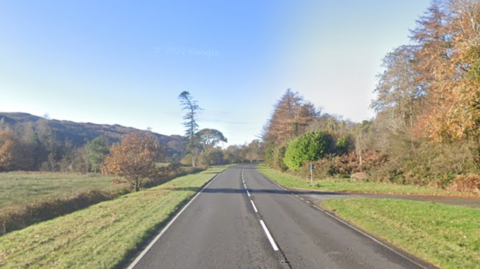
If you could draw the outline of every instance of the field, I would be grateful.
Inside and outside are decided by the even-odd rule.
[[[94,189],[101,190],[113,190],[122,187],[121,185],[112,185],[111,180],[116,177],[105,176],[98,174],[81,174],[65,173],[43,172],[9,172],[7,173],[0,173],[0,210],[8,206],[30,204],[42,200],[53,198],[61,198],[70,196],[79,193]]]
[[[411,185],[398,185],[386,183],[366,182],[357,181],[359,182],[349,181],[348,179],[328,180],[315,180],[313,186],[311,186],[309,181],[296,176],[274,170],[263,165],[259,165],[257,168],[260,173],[275,181],[279,184],[289,188],[310,189],[337,192],[362,193],[402,194],[414,194],[421,195],[419,194],[431,195],[465,195],[464,193],[440,190],[438,189],[433,189]]]
[[[340,199],[323,202],[323,206],[345,219],[364,229],[368,232],[429,262],[441,268],[480,268],[480,220],[480,210],[472,208],[439,204],[435,203],[386,199]]]
[[[0,237],[0,267],[8,268],[114,268],[123,263],[129,257],[135,254],[139,247],[143,245],[148,238],[166,224],[170,217],[207,182],[217,174],[229,166],[213,167],[203,172],[177,178],[160,186],[135,193],[124,195],[116,199],[100,203],[79,211],[25,228]]]

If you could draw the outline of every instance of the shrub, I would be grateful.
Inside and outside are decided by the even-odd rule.
[[[480,176],[476,175],[460,175],[454,178],[452,185],[447,188],[450,190],[454,191],[479,193],[480,191]]]
[[[285,164],[284,161],[284,159],[286,151],[286,146],[284,145],[282,145],[274,149],[274,167],[275,169],[279,169],[283,172],[289,169],[288,168]]]
[[[288,168],[294,171],[298,171],[302,166],[306,162],[312,162],[317,160],[323,157],[327,154],[331,144],[332,144],[332,137],[324,132],[310,132],[296,138],[290,141],[286,150],[284,162]]]

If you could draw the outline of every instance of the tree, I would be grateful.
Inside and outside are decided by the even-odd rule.
[[[294,171],[299,170],[305,162],[312,162],[317,160],[325,156],[329,152],[329,148],[331,148],[332,139],[328,134],[321,132],[310,132],[289,141],[285,154],[284,161],[288,168]]]
[[[215,129],[211,129],[205,128],[207,129],[203,129],[196,133],[196,136],[198,141],[202,159],[204,164],[208,165],[218,163],[217,161],[220,157],[220,153],[212,154],[217,151],[215,146],[222,142],[226,142],[228,141],[223,134],[223,133]],[[223,153],[221,157],[223,163]]]
[[[180,101],[182,106],[183,106],[182,111],[187,111],[183,118],[184,122],[183,124],[186,129],[185,136],[189,139],[187,144],[186,149],[192,156],[192,166],[195,167],[196,165],[196,160],[200,151],[198,142],[195,135],[199,127],[196,120],[198,114],[201,109],[193,98],[188,91],[183,91],[179,96]]]
[[[251,161],[250,162],[263,160],[263,156],[262,151],[263,150],[261,142],[257,139],[253,139],[248,145],[244,146],[245,150],[245,160]]]
[[[10,131],[1,131],[0,134],[0,171],[6,171],[13,170],[14,168],[15,153],[17,145],[17,142]]]
[[[477,138],[480,134],[480,93],[478,89],[480,85],[480,42],[478,38],[480,27],[480,2],[476,0],[446,0],[433,2],[427,13],[418,22],[418,26],[413,32],[412,39],[417,42],[421,48],[417,54],[421,60],[420,70],[424,73],[424,79],[428,87],[428,91],[426,108],[417,126],[417,131],[419,135],[426,137],[433,141],[459,141],[469,138]]]
[[[397,127],[401,129],[408,128],[412,130],[417,121],[417,117],[421,111],[423,101],[427,93],[419,71],[417,70],[418,60],[415,53],[418,51],[418,46],[402,46],[389,53],[383,60],[382,66],[386,69],[379,77],[379,81],[374,92],[377,94],[376,100],[372,101],[371,107],[377,112],[387,112],[393,120],[398,120],[401,124]]]
[[[103,136],[100,136],[90,141],[89,140],[85,146],[86,152],[86,159],[87,157],[89,163],[92,170],[96,173],[101,166],[104,160],[105,156],[109,154],[110,143],[107,137]]]
[[[304,102],[303,97],[297,92],[293,92],[289,88],[275,106],[271,117],[264,128],[262,137],[263,141],[267,143],[271,142],[278,146],[284,142],[306,132],[306,129],[308,125],[314,118],[317,114],[313,105],[309,102]]]
[[[235,163],[239,163],[243,161],[243,159],[241,155],[241,147],[237,145],[229,145],[224,151],[224,157],[225,161],[232,164]]]
[[[159,143],[155,136],[150,133],[132,133],[122,136],[121,143],[116,143],[111,147],[110,154],[106,156],[102,170],[103,173],[108,174],[122,176],[132,185],[134,191],[138,191],[140,189],[142,181],[146,178],[154,178],[157,171],[157,169],[155,165],[165,153],[165,149],[159,145]]]
[[[225,163],[225,155],[221,148],[217,147],[215,148],[213,148],[207,152],[208,151],[202,152],[202,154],[200,156],[200,160],[206,165],[212,165]]]
[[[207,151],[222,142],[228,142],[227,138],[223,135],[223,133],[215,129],[211,129],[205,128],[207,129],[203,129],[196,133],[196,135],[203,151]]]

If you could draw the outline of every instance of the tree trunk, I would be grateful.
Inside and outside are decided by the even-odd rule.
[[[138,192],[140,189],[140,182],[137,178],[137,180],[135,180],[134,189],[135,187],[135,192]]]

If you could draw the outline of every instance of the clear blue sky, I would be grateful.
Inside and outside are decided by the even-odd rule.
[[[374,116],[369,107],[382,59],[387,52],[400,45],[408,43],[409,29],[414,28],[416,19],[428,8],[430,0],[348,0],[344,1],[324,0],[297,0],[227,1],[223,0],[103,1],[94,0],[42,1],[0,0],[0,112],[25,112],[41,116],[47,113],[54,119],[110,124],[118,124],[144,129],[151,127],[154,132],[165,134],[183,134],[182,113],[177,97],[183,91],[189,91],[204,110],[199,119],[200,128],[215,128],[223,132],[232,144],[243,144],[259,135],[276,102],[289,87],[325,111],[357,122]]]

